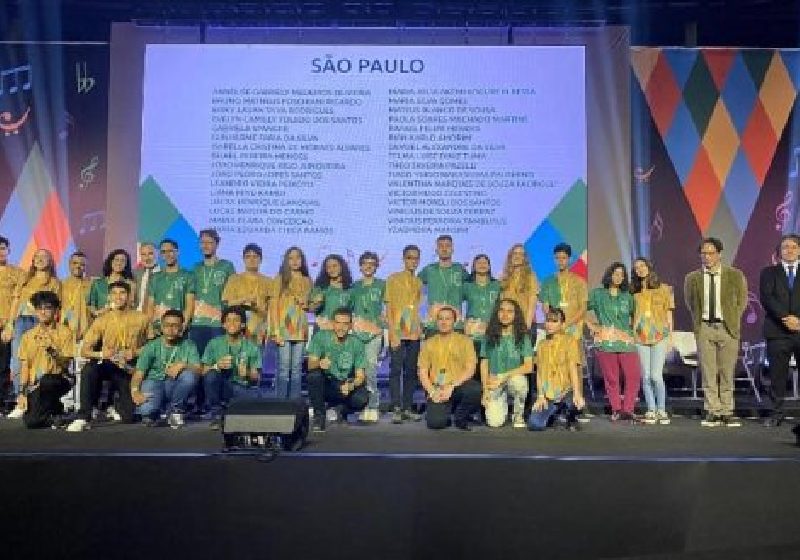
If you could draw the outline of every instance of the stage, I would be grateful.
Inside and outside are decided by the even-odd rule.
[[[285,454],[268,464],[251,457],[221,455],[221,436],[202,423],[191,423],[181,430],[101,424],[84,433],[24,430],[17,421],[0,422],[0,474],[6,482],[0,491],[5,542],[15,557],[91,557],[132,558],[170,556],[199,558],[240,557],[343,558],[577,558],[796,558],[800,541],[795,528],[800,509],[796,480],[800,472],[800,454],[787,425],[772,431],[745,419],[741,428],[701,428],[696,420],[675,418],[671,426],[613,425],[603,415],[590,418],[577,433],[475,428],[471,432],[427,430],[422,423],[390,424],[385,418],[379,425],[331,425],[325,434],[313,435],[301,453]],[[92,524],[104,517],[119,519],[97,531]]]

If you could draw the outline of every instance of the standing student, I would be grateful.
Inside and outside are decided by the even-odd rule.
[[[570,431],[578,431],[577,413],[585,406],[582,389],[582,379],[580,373],[581,354],[578,339],[564,332],[564,312],[559,308],[550,308],[545,315],[545,326],[546,338],[539,344],[535,360],[537,372],[537,397],[528,420],[528,428],[533,431],[543,431],[555,421]]]
[[[141,416],[144,426],[160,426],[161,412],[166,408],[168,425],[176,430],[185,424],[184,417],[188,398],[197,384],[198,375],[201,371],[200,359],[193,341],[183,337],[184,319],[182,311],[175,309],[169,309],[161,317],[161,336],[147,343],[142,349],[137,359],[131,382],[131,399],[137,407],[136,412]]]
[[[250,395],[258,397],[258,384],[261,378],[262,358],[260,347],[245,335],[246,323],[245,310],[239,306],[223,309],[222,320],[225,334],[212,339],[207,346],[202,358],[207,401],[211,410],[211,429],[221,429],[221,412],[232,399],[238,399]]]
[[[463,330],[462,314],[463,285],[470,276],[461,264],[453,261],[454,246],[452,237],[448,235],[440,235],[436,240],[436,251],[439,261],[427,265],[419,273],[419,277],[427,288],[427,317],[425,325],[426,334],[435,334],[439,307],[450,306],[457,314],[455,326],[455,330]]]
[[[528,391],[528,375],[532,373],[533,361],[533,348],[523,313],[517,302],[509,298],[502,298],[490,319],[486,333],[482,342],[480,354],[480,369],[483,392],[482,400],[486,413],[486,422],[489,427],[499,427],[504,424],[508,415],[508,399],[512,397],[512,425],[516,428],[525,428],[524,406]]]
[[[362,413],[361,421],[372,422],[377,422],[379,418],[379,392],[377,380],[377,372],[378,360],[383,341],[383,304],[385,296],[386,285],[384,281],[375,277],[379,262],[378,254],[367,250],[359,258],[359,267],[363,277],[354,283],[350,291],[350,302],[353,314],[353,334],[364,344],[366,385],[369,392],[369,400],[367,406]]]
[[[144,312],[147,304],[150,283],[155,273],[160,271],[156,256],[156,247],[154,243],[150,242],[142,242],[139,247],[139,266],[133,272],[134,279],[137,289],[135,302],[134,304],[136,309]]]
[[[10,242],[6,237],[0,236],[0,398],[6,395],[11,381],[10,370],[12,353],[11,344],[14,332],[14,322],[11,313],[14,296],[24,277],[24,272],[19,268],[9,263]]]
[[[329,331],[332,327],[333,314],[337,309],[350,307],[350,289],[352,285],[352,277],[347,262],[339,255],[333,254],[325,257],[310,297],[311,303],[310,308],[316,313],[315,322],[317,328]]]
[[[560,243],[554,247],[553,251],[557,272],[543,282],[539,296],[545,311],[556,308],[561,309],[565,315],[564,331],[575,338],[582,342],[588,295],[587,282],[581,277],[569,270],[569,266],[572,253],[572,247],[565,243]]]
[[[335,406],[337,419],[346,419],[349,413],[363,410],[367,405],[369,396],[366,388],[364,371],[366,364],[363,343],[354,335],[349,333],[352,326],[352,312],[346,308],[341,308],[333,313],[333,329],[316,331],[307,347],[309,375],[308,376],[309,397],[314,413],[313,430],[320,432],[325,431],[326,417],[326,405]]]
[[[181,312],[182,318],[182,326],[192,322],[196,289],[196,276],[189,271],[180,268],[178,263],[179,249],[178,243],[171,239],[164,239],[159,244],[159,250],[164,263],[164,268],[153,274],[149,281],[149,287],[145,311],[153,325],[155,333],[161,333],[161,319],[168,310],[176,310]]]
[[[738,269],[722,264],[723,243],[718,238],[704,238],[699,247],[702,268],[686,275],[684,285],[685,303],[691,314],[697,343],[703,386],[705,415],[700,424],[705,427],[727,426],[738,427],[741,423],[734,415],[733,377],[740,347],[741,318],[747,305],[747,284],[744,274]]]
[[[92,280],[85,276],[86,264],[86,255],[79,251],[71,255],[69,261],[69,276],[62,281],[61,323],[71,329],[75,343],[81,340],[89,325],[89,311],[87,302]]]
[[[126,282],[129,286],[132,295],[127,305],[133,307],[136,288],[131,267],[131,257],[125,249],[117,249],[110,252],[104,261],[102,272],[103,276],[92,281],[87,301],[91,319],[101,316],[110,310],[109,301],[109,288],[110,284],[121,281]]]
[[[53,427],[58,428],[64,426],[61,417],[65,410],[59,399],[70,390],[71,384],[67,376],[67,367],[74,353],[73,333],[69,328],[57,322],[57,316],[60,306],[59,297],[51,291],[35,292],[31,298],[31,303],[36,311],[37,324],[23,335],[19,348],[20,370],[20,388],[16,407],[24,411],[22,418],[26,427],[31,428]]]
[[[663,375],[666,354],[671,345],[671,335],[673,327],[674,294],[671,287],[661,282],[651,262],[644,258],[639,258],[634,261],[633,269],[632,290],[634,301],[634,336],[641,366],[643,391],[647,407],[647,411],[642,419],[645,424],[670,424],[670,418],[666,411],[666,393]]]
[[[11,343],[11,374],[15,395],[19,388],[19,372],[20,364],[18,354],[22,336],[35,325],[35,310],[31,302],[31,297],[38,291],[49,291],[60,297],[61,293],[61,285],[56,275],[54,262],[51,252],[45,249],[39,249],[34,253],[31,266],[18,284],[12,303],[9,316],[13,329],[13,339]],[[23,412],[18,406],[9,414],[9,418],[22,418]]]
[[[413,397],[417,382],[417,369],[422,333],[422,325],[420,317],[420,307],[422,299],[422,281],[414,274],[420,262],[420,248],[415,245],[408,245],[403,250],[404,270],[390,275],[387,279],[385,295],[386,311],[390,357],[390,394],[392,405],[392,423],[402,423],[404,419],[420,420],[421,416],[413,410]]]
[[[312,287],[305,255],[299,247],[290,247],[284,254],[280,269],[274,302],[271,306],[273,319],[271,322],[274,339],[279,348],[279,362],[274,394],[278,398],[298,398],[301,393],[301,370],[304,346],[308,336],[308,324],[306,312],[309,308],[309,298]]]
[[[98,403],[102,381],[110,381],[110,396],[119,393],[115,408],[122,423],[129,423],[133,422],[134,408],[130,384],[135,361],[147,339],[149,324],[147,316],[143,313],[130,308],[131,289],[129,283],[121,281],[111,283],[108,287],[109,310],[97,318],[92,324],[85,335],[81,353],[84,358],[91,359],[81,371],[80,396],[80,406],[77,417],[66,429],[71,432],[78,432],[89,428],[92,410]]]
[[[800,237],[795,234],[782,236],[778,249],[780,260],[777,264],[765,267],[760,274],[760,301],[765,312],[763,331],[767,346],[767,353],[771,382],[771,393],[772,407],[769,415],[764,422],[765,427],[778,427],[784,419],[784,403],[788,374],[792,357],[794,357],[796,365],[800,365],[800,285],[796,280],[800,259]]]
[[[539,293],[539,283],[536,275],[532,268],[528,255],[523,244],[517,243],[512,246],[507,255],[503,271],[502,286],[502,297],[514,300],[523,311],[525,323],[531,334],[532,341],[535,345],[537,331],[535,322],[536,306]]]
[[[247,318],[245,335],[259,346],[263,345],[269,332],[269,301],[273,296],[275,288],[273,280],[260,272],[263,255],[261,247],[254,243],[248,243],[243,250],[244,271],[229,278],[222,295],[224,305],[228,307],[240,307],[245,310]]]
[[[422,347],[419,358],[419,379],[427,395],[426,421],[429,429],[442,429],[450,425],[450,416],[452,411],[454,425],[461,430],[470,431],[469,417],[480,408],[481,386],[474,378],[476,359],[473,343],[469,337],[454,331],[457,312],[449,307],[440,307],[437,317],[437,334],[427,339]]]
[[[466,305],[466,320],[464,324],[464,333],[472,338],[475,343],[477,352],[479,351],[489,322],[493,316],[494,309],[501,292],[501,284],[492,277],[491,265],[489,257],[483,253],[474,257],[472,264],[472,270],[467,282],[463,286],[463,294]]]
[[[606,270],[602,279],[602,286],[592,290],[589,297],[588,310],[593,313],[588,323],[596,345],[595,357],[600,367],[603,377],[606,394],[611,407],[611,421],[634,421],[634,407],[639,392],[641,379],[640,366],[633,335],[633,324],[634,302],[629,290],[629,282],[625,264],[614,262]],[[624,401],[621,396],[620,380],[624,376]]]

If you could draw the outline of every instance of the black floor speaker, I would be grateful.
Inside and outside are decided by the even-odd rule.
[[[309,423],[308,404],[302,399],[255,399],[234,401],[229,406],[223,416],[222,431],[225,439],[226,447],[231,447],[244,436],[263,436],[280,442],[280,446],[285,450],[292,451],[299,450],[305,443],[309,430]]]

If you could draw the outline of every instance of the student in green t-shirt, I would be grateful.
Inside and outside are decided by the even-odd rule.
[[[182,311],[171,309],[164,313],[161,319],[162,335],[146,344],[139,353],[134,372],[131,381],[131,397],[145,425],[154,426],[159,424],[164,403],[167,402],[168,422],[171,427],[177,429],[184,425],[184,413],[187,399],[197,384],[198,375],[201,371],[200,360],[196,347],[192,341],[182,338],[184,319]]]
[[[462,313],[463,287],[469,276],[465,268],[459,263],[453,261],[453,238],[449,235],[440,235],[436,240],[436,251],[438,258],[438,262],[427,265],[417,274],[427,289],[427,318],[425,322],[426,336],[436,334],[436,318],[441,307],[452,307],[457,313],[455,330],[459,331],[463,330]]]
[[[612,409],[611,422],[623,421],[634,422],[634,406],[638,396],[641,382],[640,363],[636,349],[633,329],[634,299],[630,292],[627,270],[624,264],[615,261],[606,270],[602,279],[602,287],[595,288],[589,293],[587,323],[595,342],[595,357],[602,372],[606,394]],[[623,400],[620,394],[620,376],[624,376],[625,391]]]
[[[315,324],[321,330],[332,330],[333,316],[334,312],[341,308],[350,308],[350,289],[352,285],[352,276],[348,265],[341,255],[332,254],[325,257],[310,297],[310,309],[316,313]]]
[[[524,313],[517,302],[509,298],[503,298],[498,304],[496,311],[489,320],[485,336],[482,341],[480,355],[480,371],[482,388],[482,402],[485,408],[487,425],[491,427],[500,427],[505,423],[508,413],[508,399],[512,397],[512,423],[515,428],[525,428],[524,407],[528,391],[528,375],[532,373],[533,349]]]
[[[109,285],[118,281],[125,281],[131,288],[131,294],[135,294],[135,283],[132,270],[130,253],[123,249],[115,249],[108,254],[104,261],[102,269],[103,276],[92,281],[87,298],[87,304],[89,312],[91,318],[97,318],[110,310],[109,303]],[[132,301],[128,304],[133,308]]]
[[[326,417],[326,404],[336,407],[337,417],[346,419],[349,413],[363,410],[367,405],[370,396],[366,386],[364,344],[353,334],[349,334],[352,324],[352,312],[345,307],[333,312],[333,330],[315,332],[307,348],[308,366],[308,381],[309,399],[314,411],[313,430],[320,432],[325,431]]]
[[[160,253],[165,264],[164,268],[154,274],[149,283],[146,309],[146,313],[150,318],[156,330],[160,329],[161,318],[169,309],[175,309],[184,313],[186,323],[191,323],[194,310],[195,288],[195,276],[188,271],[179,267],[178,260],[178,243],[171,239],[163,239],[159,245]]]
[[[258,397],[258,385],[261,377],[262,357],[260,348],[245,335],[246,313],[244,308],[235,306],[222,310],[222,323],[226,333],[209,341],[202,358],[207,404],[210,408],[212,417],[211,429],[220,429],[220,417],[222,409],[230,400],[249,396]]]
[[[487,254],[480,254],[473,257],[472,270],[467,282],[463,285],[463,295],[466,306],[465,334],[471,337],[476,343],[476,351],[479,351],[488,324],[492,317],[497,302],[502,290],[501,284],[492,277],[491,263]]]
[[[224,333],[221,322],[222,306],[222,294],[226,283],[229,277],[236,273],[234,267],[230,261],[218,258],[217,253],[220,237],[215,229],[204,229],[199,232],[201,254],[203,255],[203,260],[195,265],[193,272],[195,280],[195,292],[194,311],[189,336],[195,343],[202,356],[209,340]]]
[[[383,343],[383,304],[385,296],[385,281],[375,278],[375,274],[379,265],[379,256],[374,252],[366,251],[359,258],[359,265],[363,278],[354,283],[350,291],[350,298],[353,314],[353,332],[365,345],[366,366],[365,371],[367,387],[369,391],[369,403],[362,413],[362,422],[377,422],[379,418],[379,393],[377,381],[377,373],[378,359]]]

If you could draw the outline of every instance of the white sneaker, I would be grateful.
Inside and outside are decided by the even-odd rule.
[[[113,406],[109,406],[106,411],[106,414],[107,418],[114,422],[120,422],[122,419],[120,415]]]
[[[654,411],[648,410],[645,414],[641,419],[641,422],[648,425],[653,425],[658,423],[658,414]]]
[[[178,429],[182,427],[185,423],[182,414],[178,413],[172,413],[169,415],[168,422],[169,426],[174,429]]]
[[[524,417],[522,414],[514,414],[512,422],[513,428],[526,428],[527,426],[525,422]]]
[[[89,429],[90,425],[83,419],[75,419],[70,423],[66,429],[67,432],[79,432],[84,431]]]
[[[20,419],[24,416],[24,412],[21,408],[15,407],[7,416],[7,418],[12,419]]]
[[[328,423],[334,423],[339,421],[339,414],[337,409],[332,407],[332,408],[327,409],[326,414],[326,419]]]
[[[668,425],[671,423],[671,419],[666,411],[658,411],[657,414],[658,423],[661,425]]]

